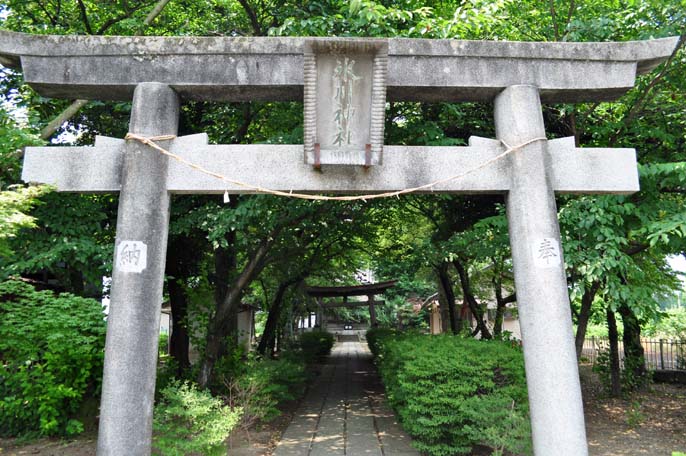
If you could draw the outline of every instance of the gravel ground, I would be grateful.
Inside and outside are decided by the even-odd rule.
[[[622,399],[609,398],[605,393],[597,377],[591,370],[590,366],[581,366],[581,373],[589,451],[591,456],[632,456],[639,455],[660,456],[664,455],[669,456],[675,451],[686,452],[686,385],[653,384],[645,391],[635,394],[631,397]]]

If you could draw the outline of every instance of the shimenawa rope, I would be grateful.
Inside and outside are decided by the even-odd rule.
[[[177,161],[193,169],[227,183],[258,193],[309,200],[332,201],[355,201],[359,200],[366,201],[372,199],[395,197],[428,189],[432,191],[435,186],[465,177],[498,161],[510,154],[537,141],[547,140],[545,137],[537,137],[516,146],[510,146],[505,142],[501,140],[506,149],[505,151],[473,168],[459,174],[416,187],[383,193],[351,196],[336,196],[314,195],[275,190],[231,179],[188,161],[182,157],[169,151],[158,145],[155,141],[166,141],[175,139],[176,135],[168,135],[147,137],[132,133],[128,133],[124,140],[136,140]]]

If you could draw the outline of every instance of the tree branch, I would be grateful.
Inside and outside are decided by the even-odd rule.
[[[575,4],[575,0],[571,0],[570,3],[567,16],[566,25],[570,25],[569,24],[573,15],[574,10],[576,5]]]
[[[516,293],[514,293],[502,299],[501,302],[503,304],[507,304],[515,302],[517,301]]]
[[[41,132],[41,138],[45,140],[49,139],[61,126],[79,112],[88,102],[88,100],[77,99],[49,123]],[[96,34],[101,35],[108,29],[115,24],[131,16],[134,12],[138,11],[141,7],[136,8],[126,9],[125,13],[116,17],[109,19],[97,30]],[[161,12],[170,0],[160,0],[146,18],[144,22],[144,26],[148,26]],[[86,14],[86,10],[82,0],[78,0],[79,9],[88,33],[93,34],[91,27]],[[142,27],[136,35],[142,34],[143,29]]]
[[[560,38],[558,25],[557,22],[557,16],[554,3],[554,0],[550,0],[549,2],[550,6],[550,11],[552,19],[555,41],[559,41]]]
[[[649,244],[639,243],[635,242],[637,243],[633,243],[627,247],[624,251],[625,254],[631,256],[635,255],[642,252],[646,250],[650,247]]]
[[[664,65],[660,72],[654,77],[635,101],[622,121],[623,126],[629,125],[634,118],[640,113],[642,108],[647,102],[647,96],[651,93],[653,88],[661,81],[668,72],[671,62],[682,47],[686,41],[686,34],[682,34],[677,45],[672,53],[664,63]],[[615,143],[622,131],[622,126],[610,137],[609,144],[611,145]]]
[[[77,0],[77,4],[79,9],[81,18],[84,25],[88,34],[92,35],[93,31],[91,27],[90,22],[88,18],[86,8],[82,0]]]
[[[159,0],[148,15],[144,21],[142,26],[138,33],[138,34],[142,34],[144,28],[148,27],[161,13],[165,7],[171,0]]]
[[[240,4],[243,8],[247,15],[250,21],[255,35],[260,37],[263,33],[261,25],[254,10],[250,5],[247,0],[238,0]]]
[[[75,101],[44,127],[41,132],[40,137],[44,140],[48,140],[61,126],[63,124],[73,117],[79,110],[89,102],[88,100],[75,100]]]
[[[38,2],[39,7],[46,15],[52,26],[57,26],[57,17],[52,15],[48,10],[46,6],[42,2]]]

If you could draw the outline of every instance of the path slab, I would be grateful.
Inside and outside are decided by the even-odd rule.
[[[411,440],[403,431],[390,408],[384,401],[383,389],[372,361],[371,354],[365,344],[355,341],[337,342],[322,372],[309,390],[300,407],[277,445],[274,456],[313,456],[346,455],[397,456],[420,456],[410,444]]]

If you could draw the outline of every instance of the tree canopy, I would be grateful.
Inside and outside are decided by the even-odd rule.
[[[177,196],[173,198],[167,273],[168,296],[181,326],[202,327],[205,335],[199,380],[207,384],[215,362],[225,353],[226,341],[235,326],[235,312],[240,301],[256,304],[272,318],[267,341],[309,310],[301,284],[354,283],[357,270],[373,269],[378,279],[400,279],[397,296],[425,298],[436,291],[452,313],[445,318],[454,332],[465,326],[456,307],[460,299],[478,320],[471,332],[489,337],[500,331],[482,322],[485,302],[496,302],[500,311],[516,300],[502,197],[434,196],[430,195],[364,203],[303,202],[264,196],[234,196],[227,204],[213,196]],[[4,12],[0,24],[3,29],[44,34],[231,36],[356,36],[538,41],[623,41],[678,35],[686,28],[686,2],[626,0],[562,1],[463,0],[459,1],[317,1],[305,2],[240,0],[114,1],[9,0],[0,4]],[[558,205],[573,315],[583,328],[590,318],[605,319],[606,311],[620,311],[624,319],[648,320],[659,316],[660,297],[681,286],[665,258],[686,253],[686,109],[686,57],[683,34],[677,50],[664,64],[638,79],[635,88],[615,102],[545,105],[544,115],[548,137],[573,136],[578,146],[636,147],[640,164],[641,191],[631,196],[559,196]],[[40,133],[74,101],[42,98],[23,82],[21,74],[5,68],[0,77],[0,187],[0,277],[19,276],[49,279],[61,289],[82,295],[100,295],[102,278],[111,270],[117,195],[67,195],[24,187],[18,180],[22,147],[41,143]],[[181,110],[180,134],[207,132],[212,143],[302,143],[302,103],[227,103],[187,102]],[[464,145],[470,135],[493,137],[492,105],[484,103],[428,103],[390,102],[386,110],[385,144],[430,145]],[[96,135],[125,136],[130,104],[93,101],[79,106],[46,140],[90,144]],[[183,368],[187,367],[188,334],[174,342]]]

